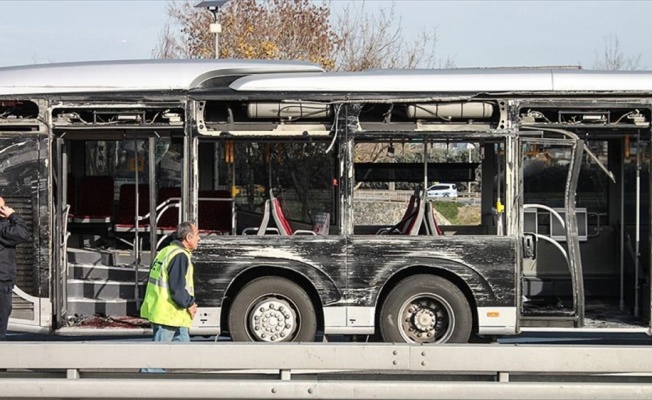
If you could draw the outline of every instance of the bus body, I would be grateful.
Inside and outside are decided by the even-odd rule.
[[[209,61],[180,60],[68,64],[0,69],[0,175],[4,181],[0,194],[31,223],[34,241],[19,248],[19,270],[10,329],[63,334],[131,334],[148,332],[148,325],[137,317],[151,258],[170,241],[178,221],[196,220],[203,238],[193,255],[199,311],[193,323],[192,334],[228,334],[236,341],[311,341],[318,335],[375,335],[382,340],[418,343],[466,342],[473,335],[513,335],[527,330],[650,332],[649,156],[652,73],[537,69],[469,69],[327,73],[312,64],[221,60]],[[429,199],[426,189],[438,181],[457,185],[458,198]]]

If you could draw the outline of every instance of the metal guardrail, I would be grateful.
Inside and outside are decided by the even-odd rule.
[[[50,399],[89,398],[120,399],[124,398],[209,399],[524,399],[652,399],[652,346],[573,346],[501,345],[462,345],[418,346],[402,344],[235,344],[213,343],[170,344],[114,342],[110,343],[58,343],[0,343],[0,367],[9,370],[0,374],[0,398],[35,398]],[[167,374],[135,373],[143,367],[168,369]]]
[[[354,196],[355,200],[360,201],[385,201],[408,202],[410,198],[414,192],[413,190],[378,190],[364,189],[360,189],[355,191]]]
[[[383,190],[363,189],[355,190],[354,197],[356,201],[381,201],[404,202],[408,202],[414,191],[412,190]],[[468,199],[474,203],[479,201],[480,196],[479,193],[460,192],[458,194],[458,198],[463,199]],[[444,201],[456,201],[452,199],[441,197],[437,198],[430,198],[431,200]]]

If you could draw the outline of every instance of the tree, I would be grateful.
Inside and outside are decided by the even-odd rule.
[[[437,59],[435,50],[437,39],[436,30],[428,31],[424,30],[420,31],[416,38],[409,40],[404,35],[400,18],[397,23],[392,16],[396,14],[394,2],[387,8],[382,8],[376,12],[369,12],[364,1],[359,3],[353,2],[347,4],[338,16],[334,29],[338,38],[335,51],[335,62],[337,70],[350,71],[356,71],[374,68],[394,68],[439,67],[450,68],[454,66],[454,60],[449,58],[443,61]]]
[[[309,0],[269,0],[261,2],[254,0],[232,0],[220,9],[219,20],[224,32],[220,35],[220,58],[259,59],[283,59],[308,61],[320,64],[329,70],[334,66],[332,56],[337,38],[330,25],[330,9],[325,2],[318,6]],[[209,25],[212,21],[212,15],[205,10],[195,7],[191,1],[168,3],[168,12],[174,26],[179,28],[178,32],[171,32],[169,25],[162,32],[159,44],[153,53],[155,57],[166,58],[211,58],[215,57],[214,35],[209,32]]]
[[[598,59],[597,55],[594,64],[593,69],[602,70],[636,70],[640,68],[641,53],[635,56],[626,56],[623,52],[617,35],[608,35],[604,37],[604,48],[602,54]]]
[[[153,52],[154,58],[167,59],[173,58],[177,58],[182,55],[181,53],[182,51],[173,34],[169,23],[166,23],[159,37],[159,43]]]
[[[417,38],[408,42],[404,35],[400,20],[396,23],[391,16],[394,12],[394,5],[375,12],[367,12],[364,2],[347,4],[332,25],[330,21],[331,17],[330,3],[326,1],[318,4],[310,0],[232,0],[221,8],[218,17],[223,29],[220,39],[220,58],[304,60],[320,64],[327,70],[352,71],[373,68],[398,68],[433,67],[438,61],[435,57],[436,31],[422,31]],[[155,58],[214,58],[214,35],[208,31],[213,16],[204,9],[194,7],[194,3],[188,0],[183,2],[169,2],[168,11],[171,21],[163,29],[157,46],[153,53]],[[452,67],[454,63],[451,59],[438,62],[439,66]]]

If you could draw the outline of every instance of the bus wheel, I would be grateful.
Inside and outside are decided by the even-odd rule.
[[[454,284],[438,276],[426,275],[415,275],[402,280],[389,294],[383,303],[380,315],[380,329],[383,340],[387,342],[432,343],[441,343],[450,342],[463,343],[468,341],[472,330],[472,314],[468,303],[464,295]]]
[[[254,280],[247,284],[236,296],[229,313],[229,329],[232,340],[239,341],[284,342],[314,341],[317,324],[314,306],[307,293],[300,287],[287,279],[279,277],[262,277]]]

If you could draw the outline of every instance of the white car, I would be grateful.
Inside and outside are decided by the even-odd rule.
[[[431,198],[436,198],[440,197],[449,198],[457,198],[458,194],[457,188],[455,184],[438,183],[429,187],[427,190],[427,196]]]

